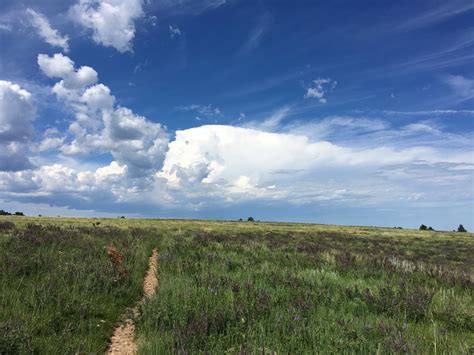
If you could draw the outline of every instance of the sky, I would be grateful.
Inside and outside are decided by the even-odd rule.
[[[33,215],[234,219],[253,217],[260,220],[305,222],[416,228],[422,223],[441,230],[453,230],[461,223],[468,229],[474,229],[474,3],[470,0],[331,1],[235,0],[3,0],[0,4],[0,207]]]

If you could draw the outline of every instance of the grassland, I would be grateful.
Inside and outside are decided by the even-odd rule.
[[[154,297],[142,305],[136,321],[136,337],[142,354],[189,353],[333,353],[348,352],[371,353],[471,353],[474,348],[474,235],[467,233],[451,233],[360,227],[347,227],[303,224],[157,220],[36,218],[8,217],[0,219],[0,227],[5,221],[15,224],[0,231],[1,304],[0,313],[0,352],[75,353],[99,353],[104,351],[114,326],[126,309],[141,297],[141,283],[152,247],[158,249],[158,269],[159,287]],[[123,264],[118,265],[107,255],[105,247],[114,245],[124,256]]]

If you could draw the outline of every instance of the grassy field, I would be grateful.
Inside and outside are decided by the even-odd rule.
[[[5,217],[0,219],[0,353],[102,353],[116,322],[141,296],[141,284],[151,250],[157,247],[159,284],[156,295],[141,306],[136,322],[136,338],[142,354],[191,353],[267,354],[356,352],[363,353],[472,353],[474,349],[474,235],[469,233],[452,233],[361,227],[298,224],[200,221]],[[106,248],[112,246],[125,257],[122,263],[108,255]]]

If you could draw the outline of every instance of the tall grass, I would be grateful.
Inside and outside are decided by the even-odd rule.
[[[157,233],[146,230],[85,226],[71,228],[60,224],[43,226],[39,224],[30,223],[21,227],[7,228],[0,232],[0,354],[33,353],[50,354],[81,353],[100,353],[104,351],[115,324],[127,307],[134,303],[141,295],[143,278],[147,265],[147,259],[152,248],[159,243]],[[123,264],[119,268],[107,254],[106,246],[114,248],[123,255]]]
[[[470,259],[468,253],[473,251],[473,240],[439,235],[424,236],[419,234],[402,238],[377,235],[377,229],[363,235],[350,230],[329,233],[323,231],[283,232],[260,225],[252,231],[235,229],[231,231],[208,227],[205,232],[190,228],[165,238],[159,257],[159,273],[160,285],[154,298],[144,305],[137,327],[142,353],[260,353],[334,353],[349,352],[372,353],[380,352],[455,353],[468,353],[474,344],[473,289]],[[451,250],[453,244],[465,247],[444,255],[444,250]]]
[[[474,341],[473,235],[469,233],[445,233],[365,227],[348,227],[283,223],[261,223],[201,221],[0,217],[0,353],[102,353],[120,316],[141,297],[143,279],[151,250],[156,247],[159,251],[158,268],[159,285],[156,295],[142,304],[136,324],[136,335],[141,354],[176,353],[299,353],[335,353],[348,352],[371,353],[472,353]]]

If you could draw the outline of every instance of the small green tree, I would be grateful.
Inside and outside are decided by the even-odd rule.
[[[426,225],[422,224],[419,228],[419,230],[427,230],[428,228]]]
[[[249,222],[254,222],[255,221],[253,217],[250,217],[246,220]]]

